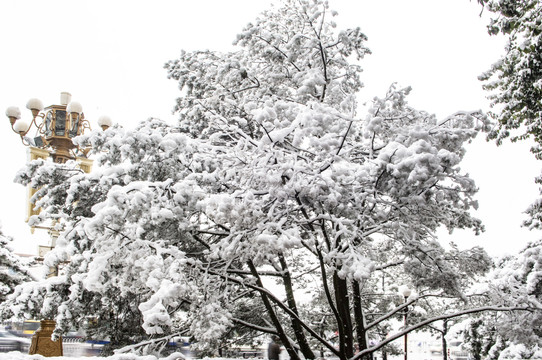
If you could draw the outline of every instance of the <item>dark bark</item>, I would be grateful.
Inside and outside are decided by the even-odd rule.
[[[257,286],[250,282],[246,282],[237,278],[224,275],[205,268],[200,270],[212,275],[214,275],[225,278],[234,283],[236,283],[256,291],[262,295],[265,295],[270,305],[271,302],[291,317],[296,318],[306,331],[329,351],[336,356],[339,356],[339,351],[336,349],[326,340],[305,323],[294,313],[290,309],[287,305],[282,303],[277,297],[263,287],[261,281],[259,282]],[[262,332],[278,334],[278,331],[266,329]],[[260,276],[259,272],[255,271],[257,280]]]
[[[341,357],[350,358],[354,356],[353,339],[353,333],[352,322],[350,312],[350,304],[348,290],[348,284],[346,280],[339,277],[336,271],[333,274],[333,283],[335,291],[335,300],[341,323],[338,330],[340,343],[339,346]]]
[[[299,315],[296,304],[290,273],[286,262],[282,254],[280,254],[279,257],[280,264],[282,269],[284,285],[288,304],[289,308],[297,315]],[[303,355],[307,359],[314,359],[316,358],[314,354],[309,345],[301,324],[296,318],[291,317],[291,322],[294,333],[298,344]]]
[[[361,300],[360,285],[357,281],[353,281],[352,287],[353,289],[353,294],[354,316],[356,328],[357,340],[360,351],[368,348],[366,324],[362,307]],[[369,360],[373,360],[373,354],[371,353],[361,359]]]
[[[448,320],[444,320],[443,323],[441,339],[442,343],[442,350],[443,360],[445,360],[448,358],[447,354],[448,356],[447,342],[445,337],[447,333],[448,329]]]
[[[338,310],[333,300],[331,292],[328,285],[327,278],[327,273],[324,260],[323,255],[320,249],[316,248],[317,253],[319,258],[322,281],[323,288],[330,308],[331,309],[339,329],[342,328],[342,321]],[[341,336],[342,336],[342,332],[339,332],[339,343],[343,343]],[[340,357],[340,351],[337,355]],[[344,355],[343,355],[341,359],[344,359]]]
[[[270,317],[272,322],[276,329],[279,337],[287,352],[291,360],[300,360],[296,350],[294,348],[290,342],[278,318],[268,297],[264,292],[260,292],[261,297],[265,307]],[[247,263],[252,274],[256,280],[257,286],[263,288],[263,284],[256,268],[252,261],[248,261]]]

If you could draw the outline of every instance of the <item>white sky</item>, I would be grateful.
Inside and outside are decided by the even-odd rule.
[[[104,113],[128,128],[152,116],[174,121],[171,111],[178,95],[177,83],[167,79],[163,64],[177,56],[181,50],[228,50],[237,33],[272,2],[268,0],[114,0],[1,0],[0,47],[0,109],[3,113],[8,106],[20,106],[24,118],[31,119],[24,106],[30,97],[40,97],[45,106],[58,103],[60,91],[68,91],[82,104],[86,118],[94,122]],[[477,77],[503,54],[504,39],[488,37],[485,27],[487,19],[479,17],[480,9],[475,0],[390,0],[370,1],[330,0],[331,7],[339,12],[338,29],[359,26],[370,39],[367,44],[373,53],[363,61],[365,88],[361,95],[366,101],[376,95],[382,96],[392,82],[413,87],[410,104],[443,117],[459,110],[488,109],[488,103]],[[534,180],[542,164],[534,160],[525,144],[498,147],[480,138],[467,156],[463,168],[471,174],[480,188],[480,210],[475,214],[485,222],[487,232],[476,238],[468,231],[442,237],[444,241],[452,240],[464,247],[482,244],[492,256],[518,252],[528,241],[538,238],[539,234],[519,227],[525,216],[521,214],[538,193]],[[12,182],[16,172],[26,162],[26,150],[15,133],[11,132],[8,119],[4,117],[0,139],[2,170],[0,177],[0,218],[4,233],[15,238],[14,247],[19,252],[36,253],[38,243],[47,243],[45,233],[33,237],[24,222],[26,189]]]

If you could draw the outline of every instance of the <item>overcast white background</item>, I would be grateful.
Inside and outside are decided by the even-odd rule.
[[[152,116],[174,122],[171,112],[178,94],[177,83],[167,79],[163,64],[177,56],[181,50],[230,50],[237,33],[273,1],[259,0],[165,0],[145,1],[1,0],[0,5],[0,109],[3,113],[8,106],[20,106],[24,118],[30,120],[30,112],[23,108],[30,97],[39,97],[46,106],[58,103],[61,91],[68,91],[83,107],[86,118],[95,122],[99,116],[106,115],[129,128]],[[504,52],[504,39],[487,35],[487,18],[479,16],[481,9],[475,0],[385,0],[373,1],[331,0],[331,7],[339,12],[338,28],[359,26],[369,38],[367,45],[374,52],[363,61],[365,89],[359,96],[366,101],[377,95],[382,96],[392,82],[413,87],[410,104],[444,117],[458,110],[490,110],[478,77]],[[497,146],[485,142],[483,134],[469,150],[463,167],[476,181],[480,189],[478,196],[481,208],[475,214],[485,222],[487,232],[477,237],[463,231],[441,237],[444,242],[455,241],[463,248],[482,244],[492,256],[518,252],[529,240],[537,239],[541,234],[521,228],[522,212],[539,193],[533,180],[542,165],[528,152],[528,144]],[[32,236],[25,223],[26,189],[12,182],[16,172],[26,162],[26,149],[10,128],[6,117],[0,123],[0,153],[2,164],[0,176],[0,218],[4,234],[15,237],[14,247],[18,252],[36,253],[38,243],[46,244],[47,234]]]

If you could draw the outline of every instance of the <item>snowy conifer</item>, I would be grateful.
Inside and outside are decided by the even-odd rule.
[[[0,225],[0,305],[5,302],[7,295],[13,293],[15,287],[20,284],[31,279],[27,266],[20,257],[14,254],[10,244],[13,241],[11,237],[4,235]]]

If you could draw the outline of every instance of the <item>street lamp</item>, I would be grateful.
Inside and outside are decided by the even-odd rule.
[[[108,129],[111,125],[112,127],[112,119],[107,116],[100,116],[102,117],[98,118],[98,124],[104,131]]]
[[[46,150],[49,152],[54,162],[61,163],[74,159],[78,156],[86,159],[89,149],[81,149],[72,142],[73,138],[84,133],[86,129],[90,129],[90,124],[85,118],[81,104],[77,102],[71,101],[71,94],[62,91],[60,105],[51,105],[45,108],[40,100],[35,98],[31,99],[27,102],[26,107],[32,112],[32,119],[29,123],[21,118],[21,113],[18,107],[10,107],[6,109],[6,114],[10,121],[12,129],[15,133],[19,134],[24,145]],[[32,138],[27,136],[33,126],[36,130],[36,135]]]
[[[29,100],[25,106],[32,112],[32,119],[29,123],[21,119],[21,111],[16,107],[10,107],[6,109],[6,115],[9,119],[13,131],[19,135],[23,144],[30,147],[30,161],[40,158],[44,159],[50,156],[55,163],[64,163],[70,160],[78,160],[80,169],[88,173],[91,169],[92,163],[87,157],[90,148],[82,149],[73,143],[72,139],[77,136],[82,135],[86,129],[90,129],[90,123],[85,119],[82,106],[77,102],[71,101],[71,93],[61,92],[60,105],[51,105],[45,108],[40,100],[34,98]],[[55,320],[41,320],[40,327],[33,336],[29,353],[47,356],[63,356],[62,338],[55,341],[50,340],[55,327]],[[107,117],[100,117],[99,124],[104,131],[112,124],[111,119]],[[48,228],[51,239],[50,250],[54,247],[58,233],[54,228]],[[40,213],[30,205],[28,217]],[[35,129],[35,137],[27,136],[33,126]],[[37,190],[30,188],[29,199]],[[54,275],[57,271],[53,271],[50,275]]]
[[[403,295],[404,299],[404,303],[406,304],[408,299],[411,294],[411,290],[408,286],[404,285],[400,287],[400,293]],[[408,356],[408,335],[409,334],[405,333],[404,338],[404,359],[407,360]],[[404,316],[404,324],[405,330],[407,327],[407,323],[408,307],[409,306],[405,307]]]
[[[91,171],[92,161],[86,157],[91,148],[81,148],[73,143],[72,138],[84,134],[85,130],[90,130],[90,123],[85,118],[81,104],[71,100],[71,94],[67,92],[62,92],[60,98],[60,105],[51,105],[45,108],[40,100],[35,98],[29,100],[25,106],[32,112],[32,121],[21,120],[21,112],[18,107],[11,106],[6,109],[6,115],[9,119],[13,131],[19,135],[23,144],[29,147],[29,160],[44,159],[51,157],[55,163],[64,163],[69,160],[77,160],[80,169],[87,173]],[[104,131],[113,124],[111,119],[105,115],[97,119],[100,126]],[[27,221],[31,216],[39,214],[39,210],[35,210],[30,203],[28,207]],[[29,188],[29,199],[34,195],[36,189]],[[34,136],[30,136],[30,131],[34,128],[35,132]]]

